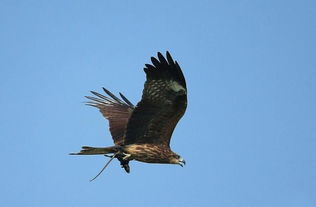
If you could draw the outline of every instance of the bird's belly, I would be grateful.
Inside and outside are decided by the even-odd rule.
[[[134,144],[130,145],[124,146],[124,150],[126,154],[127,153],[131,155],[131,159],[133,159],[141,162],[152,163],[168,163],[168,160],[164,151],[161,147],[157,145],[147,144]]]

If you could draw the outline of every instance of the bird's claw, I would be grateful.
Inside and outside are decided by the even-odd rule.
[[[131,157],[131,154],[129,154],[123,153],[124,157],[121,158],[124,160],[129,160],[127,159]]]

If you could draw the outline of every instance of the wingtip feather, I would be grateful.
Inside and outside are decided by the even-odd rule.
[[[119,93],[121,97],[127,104],[133,108],[134,108],[134,106],[123,94],[119,92]]]
[[[157,54],[159,60],[161,64],[168,65],[168,63],[164,56],[159,52]]]
[[[174,61],[172,57],[169,52],[168,50],[166,53],[166,56],[169,64],[174,64]]]
[[[155,57],[151,57],[151,60],[153,64],[156,68],[159,67],[160,63]]]

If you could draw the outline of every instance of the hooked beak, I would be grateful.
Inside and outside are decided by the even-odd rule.
[[[182,167],[186,164],[185,160],[181,158],[182,159],[180,159],[178,164]]]

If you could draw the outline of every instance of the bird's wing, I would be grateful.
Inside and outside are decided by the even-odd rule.
[[[155,144],[164,144],[169,146],[171,136],[176,125],[185,112],[187,104],[187,91],[185,79],[180,67],[177,62],[172,59],[171,55],[167,51],[166,58],[160,53],[158,53],[158,59],[151,57],[152,65],[146,64],[144,70],[146,74],[146,81],[144,86],[142,98],[133,111],[127,125],[124,141],[124,145],[137,143],[140,144],[148,143]]]
[[[109,91],[107,89],[103,88],[104,91],[109,97],[103,95],[99,93],[92,91],[90,92],[97,97],[87,96],[85,97],[91,100],[85,104],[98,108],[105,118],[109,120],[109,128],[113,139],[115,144],[118,145],[122,144],[128,120],[131,114],[134,109],[134,106],[123,94],[119,93],[123,101],[114,95]]]

